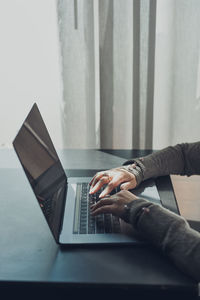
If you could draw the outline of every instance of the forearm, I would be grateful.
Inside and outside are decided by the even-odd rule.
[[[138,200],[134,200],[131,204],[130,215],[129,222],[133,225],[135,230],[146,239],[147,239],[156,246],[160,248],[181,270],[200,282],[200,234],[189,227],[188,223],[181,217],[158,205],[154,204],[142,199]]]
[[[137,158],[126,162],[126,164],[130,164],[135,162],[139,167],[143,176],[143,180],[154,177],[162,176],[171,174],[186,175],[188,176],[196,174],[200,174],[200,142],[195,143],[186,143],[168,147],[156,152],[149,155],[141,158]]]

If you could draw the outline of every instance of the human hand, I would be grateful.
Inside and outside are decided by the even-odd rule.
[[[94,216],[104,213],[110,213],[123,219],[124,216],[126,212],[125,209],[125,205],[126,205],[134,200],[138,199],[139,198],[130,192],[125,190],[123,191],[121,191],[113,195],[108,197],[108,196],[100,200],[95,204],[94,203],[91,207],[91,215]]]
[[[121,184],[120,188],[122,189],[120,190],[127,190],[135,188],[137,184],[135,175],[121,167],[120,167],[109,170],[100,172],[99,172],[93,177],[90,183],[91,187],[89,193],[92,194],[96,193],[102,187],[107,184],[107,185],[98,198],[102,198],[111,193],[114,188]],[[133,169],[135,165],[133,163],[132,167]]]

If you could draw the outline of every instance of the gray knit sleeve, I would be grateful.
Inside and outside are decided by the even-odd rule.
[[[171,174],[184,175],[191,176],[189,175],[200,174],[200,141],[195,143],[188,143],[178,144],[175,146],[170,146],[161,150],[141,158],[136,158],[128,161],[124,164],[130,164],[135,163],[139,167],[141,171],[143,176],[142,175],[143,180],[154,177],[162,176]]]
[[[144,238],[162,250],[175,264],[178,268],[200,282],[200,234],[191,228],[184,218],[175,214],[160,206],[143,199],[139,199],[129,203],[130,212],[128,221],[132,224],[135,230]]]

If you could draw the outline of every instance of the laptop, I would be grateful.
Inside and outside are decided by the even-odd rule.
[[[62,245],[69,244],[128,244],[141,243],[141,241],[137,238],[131,225],[126,223],[117,217],[110,214],[103,214],[95,217],[90,215],[90,206],[97,201],[100,192],[94,195],[89,195],[90,184],[91,177],[71,177],[67,176],[55,149],[49,134],[36,103],[35,102],[13,142],[13,145],[28,180],[50,229],[57,243]],[[142,197],[161,205],[161,201],[154,181],[150,180],[143,183],[138,189],[134,189],[134,194]]]

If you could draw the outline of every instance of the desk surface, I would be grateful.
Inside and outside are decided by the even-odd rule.
[[[31,189],[15,155],[14,151],[10,150],[0,150],[0,206],[1,204],[0,215],[0,286],[10,285],[31,284],[35,287],[39,284],[62,286],[66,288],[80,287],[97,287],[128,288],[128,290],[140,291],[149,290],[156,292],[165,290],[180,293],[197,293],[197,283],[187,276],[183,274],[165,257],[157,250],[150,246],[85,246],[60,248],[55,242],[52,236]],[[111,159],[112,163],[109,162],[109,155],[100,159],[105,159],[104,164],[108,158],[107,164],[108,168],[114,167],[115,162],[118,167],[121,158],[126,159],[147,154],[151,151],[112,150],[104,152],[118,156]],[[164,177],[157,180],[157,185],[161,198],[165,198],[167,202],[173,210],[174,200],[174,195],[169,177]],[[87,163],[85,154],[87,151],[82,151],[78,150],[80,171],[68,169],[68,172],[72,175],[85,174],[91,176],[101,167],[101,160],[93,163],[94,168],[90,172],[86,169]],[[67,150],[63,150],[58,153],[63,157],[69,156],[71,152]],[[65,168],[67,169],[70,160],[66,161],[62,159]],[[84,168],[81,167],[81,153],[84,160]],[[99,158],[99,151],[92,150],[98,154],[96,154]],[[76,154],[76,149],[72,152]]]

